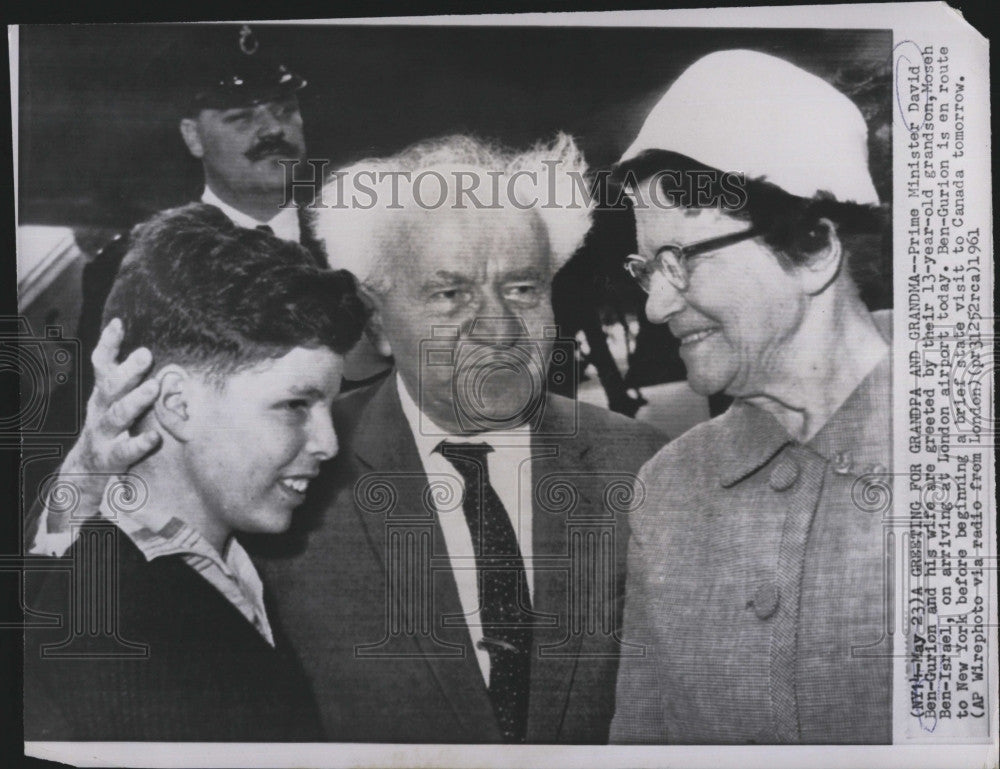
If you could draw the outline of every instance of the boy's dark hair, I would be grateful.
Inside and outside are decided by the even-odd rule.
[[[707,172],[706,178],[715,179],[704,190],[711,207],[718,207],[732,217],[749,223],[760,232],[765,243],[790,265],[802,264],[826,244],[826,234],[819,221],[825,217],[836,224],[838,236],[848,250],[848,271],[872,310],[886,305],[882,293],[891,294],[891,257],[887,212],[882,207],[841,202],[822,192],[811,198],[796,197],[764,179],[746,179],[742,181],[743,194],[737,207],[726,207],[725,201],[733,199],[732,190],[724,188],[719,182],[725,175],[721,170],[710,168],[684,155],[662,150],[648,150],[614,168],[612,183],[622,185],[633,184],[662,173],[693,174]],[[686,196],[686,192],[669,189],[661,183],[663,199],[681,207],[697,207]]]
[[[280,357],[295,347],[326,347],[342,355],[357,343],[366,320],[366,310],[357,293],[351,273],[320,268],[304,248],[266,232],[238,227],[216,207],[198,203],[161,212],[132,230],[131,245],[105,305],[102,326],[117,316],[125,326],[120,360],[141,345],[150,348],[156,367],[172,362],[202,368],[211,376],[231,373],[266,359]]]

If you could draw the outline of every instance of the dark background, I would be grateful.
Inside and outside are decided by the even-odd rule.
[[[471,132],[515,146],[528,145],[561,129],[576,136],[593,168],[614,163],[636,133],[646,113],[681,70],[712,49],[743,47],[774,53],[824,77],[855,98],[869,120],[876,187],[885,200],[889,194],[890,68],[891,35],[884,31],[604,28],[286,26],[255,26],[262,46],[282,51],[287,63],[310,82],[301,95],[310,158],[330,159],[332,166],[368,155],[391,153],[417,140],[455,132]],[[21,222],[86,227],[127,227],[159,209],[193,199],[200,193],[200,166],[188,156],[180,139],[169,87],[174,65],[213,42],[197,27],[174,25],[63,25],[20,28],[19,186]]]

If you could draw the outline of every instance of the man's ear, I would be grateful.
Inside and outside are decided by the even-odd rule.
[[[370,319],[367,331],[370,340],[379,354],[384,357],[390,357],[393,353],[391,345],[382,328],[379,315],[373,314]]]
[[[843,267],[844,254],[842,244],[839,238],[835,224],[827,218],[820,218],[816,227],[825,230],[825,241],[824,245],[812,253],[805,264],[797,268],[806,293],[810,295],[818,295],[834,282]]]
[[[186,442],[190,437],[192,422],[190,407],[194,382],[190,373],[179,366],[171,365],[165,367],[156,375],[160,383],[160,391],[152,409],[159,425],[178,442]]]
[[[373,346],[382,357],[392,357],[392,348],[384,333],[378,299],[371,291],[363,287],[359,287],[359,292],[363,300],[367,305],[370,311],[369,319],[364,332]]]
[[[196,158],[201,159],[204,154],[204,148],[201,139],[196,120],[192,118],[188,117],[181,120],[179,126],[181,135],[191,155]]]

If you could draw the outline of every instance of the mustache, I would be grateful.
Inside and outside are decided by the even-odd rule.
[[[245,154],[247,158],[254,162],[262,159],[270,155],[281,155],[290,158],[298,157],[300,149],[283,138],[277,137],[262,140],[249,149]]]

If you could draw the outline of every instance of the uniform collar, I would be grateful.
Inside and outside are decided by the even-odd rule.
[[[847,398],[814,437],[804,445],[812,451],[846,471],[861,474],[879,465],[886,467],[890,465],[891,356],[887,353],[884,357]],[[725,436],[720,468],[721,486],[730,487],[763,467],[786,445],[797,442],[770,413],[738,399],[717,421],[721,434]],[[872,313],[873,320],[884,338],[891,343],[891,310]]]
[[[266,221],[259,221],[237,209],[222,200],[207,184],[201,197],[201,202],[218,207],[237,226],[248,229],[252,229],[264,225],[269,226],[275,235],[284,240],[300,242],[301,233],[297,207],[281,208],[275,216]]]

